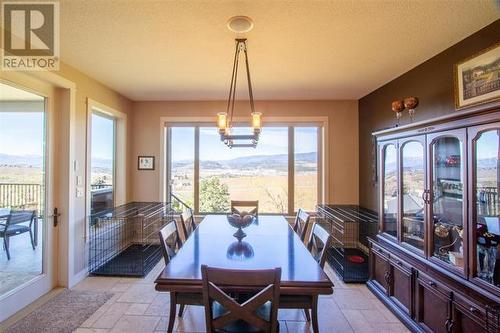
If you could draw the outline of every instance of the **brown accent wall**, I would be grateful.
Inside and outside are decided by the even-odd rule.
[[[470,36],[369,94],[359,100],[359,188],[360,205],[377,211],[378,185],[373,183],[372,176],[373,142],[371,133],[377,130],[395,126],[395,116],[391,109],[391,102],[396,99],[411,96],[417,96],[421,102],[416,111],[415,121],[420,121],[456,112],[454,101],[454,65],[459,62],[483,50],[500,41],[500,19]],[[401,124],[409,123],[409,115],[405,110]],[[400,47],[409,47],[402,42]]]

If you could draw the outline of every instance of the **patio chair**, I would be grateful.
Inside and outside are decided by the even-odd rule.
[[[4,247],[6,251],[8,261],[11,258],[9,248],[9,238],[15,236],[28,232],[29,232],[32,246],[33,250],[35,250],[35,242],[32,225],[36,223],[37,217],[36,210],[31,211],[23,210],[14,210],[10,212],[10,213],[5,222],[6,223],[0,223],[0,237],[2,237],[4,242]],[[29,221],[29,225],[21,224]]]

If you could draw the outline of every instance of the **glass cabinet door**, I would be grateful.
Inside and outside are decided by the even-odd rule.
[[[427,140],[431,143],[430,155],[431,169],[431,212],[432,240],[431,244],[430,255],[438,259],[438,262],[446,263],[463,273],[465,262],[463,246],[464,226],[464,145],[465,131],[461,130],[433,136]]]
[[[391,143],[382,148],[382,171],[383,205],[382,209],[383,213],[383,231],[392,236],[397,237],[398,204],[398,190],[397,167],[397,152],[396,145]]]
[[[411,140],[402,144],[400,152],[401,156],[401,168],[402,185],[401,210],[402,212],[401,241],[412,246],[419,250],[424,251],[424,246],[425,204],[424,200],[425,182],[425,157],[423,139],[421,141]]]
[[[475,202],[472,213],[472,243],[475,259],[475,274],[478,278],[495,287],[500,288],[500,220],[499,216],[500,204],[498,195],[500,186],[500,123],[472,134],[473,136],[473,155],[472,160],[473,171],[472,173],[473,195]]]

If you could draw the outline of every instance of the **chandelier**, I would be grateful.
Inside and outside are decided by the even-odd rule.
[[[254,148],[257,146],[262,125],[261,120],[261,113],[255,111],[252,87],[250,75],[247,51],[246,38],[242,39],[236,39],[236,47],[233,65],[232,75],[229,95],[228,99],[226,112],[221,112],[217,114],[217,126],[221,139],[229,148],[240,147],[250,147]],[[232,134],[232,127],[236,90],[236,86],[238,75],[239,60],[241,51],[244,53],[248,87],[250,108],[251,108],[251,123],[253,131],[252,134],[242,135],[238,135]]]

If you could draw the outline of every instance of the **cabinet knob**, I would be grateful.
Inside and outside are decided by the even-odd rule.
[[[478,309],[474,308],[475,307],[470,307],[469,310],[470,312],[474,313],[478,312]]]
[[[433,281],[429,281],[428,284],[433,287],[436,287],[436,283]]]
[[[401,261],[397,261],[397,263],[399,266],[403,266],[403,263]]]

